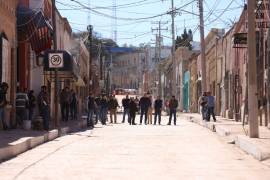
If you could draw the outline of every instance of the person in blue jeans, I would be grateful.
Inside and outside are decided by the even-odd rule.
[[[167,125],[171,125],[172,115],[174,118],[174,125],[176,125],[176,114],[178,105],[178,101],[176,100],[175,96],[172,96],[172,97],[169,102],[169,106],[170,114],[169,121]]]
[[[122,123],[125,123],[125,117],[127,114],[128,120],[129,124],[130,123],[129,110],[129,106],[130,100],[128,95],[126,95],[126,98],[122,99],[123,113],[123,118]]]
[[[213,118],[214,122],[216,122],[215,111],[215,97],[211,95],[211,92],[208,92],[207,101],[207,121],[210,121],[211,115]]]
[[[208,117],[207,113],[208,114],[207,102],[208,100],[207,96],[207,92],[204,92],[202,96],[200,97],[199,102],[201,106],[202,119],[205,120],[207,120],[207,115]]]
[[[95,100],[92,93],[90,92],[88,97],[87,100],[87,107],[88,113],[87,122],[87,126],[92,128],[94,127],[93,116],[95,111],[96,103],[95,105]]]

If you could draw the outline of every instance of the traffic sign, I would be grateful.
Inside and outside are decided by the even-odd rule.
[[[49,68],[63,68],[64,66],[64,64],[63,53],[49,53]]]

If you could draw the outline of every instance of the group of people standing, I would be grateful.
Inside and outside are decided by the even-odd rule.
[[[87,99],[87,112],[88,110],[87,123],[88,127],[92,127],[100,121],[102,125],[106,125],[107,119],[108,121],[107,117],[108,111],[110,114],[110,122],[113,123],[117,123],[117,107],[119,107],[119,105],[115,97],[116,96],[110,96],[109,98],[104,94],[102,94],[99,96],[94,97],[93,93],[91,91]],[[95,120],[94,118],[95,115]]]
[[[5,115],[4,110],[8,104],[6,97],[9,86],[6,82],[4,82],[0,84],[0,121],[4,130],[8,130],[12,128],[22,127],[22,124],[24,120],[32,120],[33,118],[34,110],[36,106],[37,102],[38,103],[39,111],[43,119],[43,128],[48,131],[49,127],[50,114],[49,107],[49,98],[46,86],[41,86],[41,91],[38,96],[38,97],[37,101],[33,90],[28,91],[27,89],[18,89],[17,93],[16,94],[16,122],[17,123],[8,125],[8,124],[5,120]]]
[[[153,124],[152,119],[153,111],[154,109],[154,125],[156,125],[158,119],[158,124],[161,125],[161,115],[163,107],[163,100],[158,95],[156,98],[153,103],[153,99],[151,95],[146,93],[143,97],[141,97],[139,101],[138,97],[134,98],[133,97],[129,98],[128,94],[122,101],[123,111],[123,118],[122,123],[126,122],[125,121],[125,117],[127,114],[129,124],[134,125],[136,125],[135,120],[135,118],[138,111],[140,114],[140,126],[143,122],[143,118],[144,119],[144,123],[145,125],[149,124]],[[172,118],[174,118],[174,125],[176,125],[176,114],[178,106],[178,102],[175,97],[176,96],[172,96],[170,100],[168,101],[169,115],[169,121],[167,125],[171,125]]]
[[[50,112],[50,97],[46,86],[41,86],[41,90],[37,97],[36,99],[36,97],[33,90],[28,91],[27,89],[21,90],[20,88],[16,94],[16,126],[22,127],[22,124],[24,120],[28,120],[33,121],[34,114],[35,112],[35,108],[38,107],[38,111],[43,120],[43,129],[45,130],[49,130]]]
[[[133,97],[129,98],[129,95],[122,99],[123,115],[122,123],[125,123],[126,117],[129,125],[136,125],[135,120],[136,116],[139,111],[140,115],[140,126],[143,122],[143,118],[145,125],[149,124],[153,124],[152,119],[154,109],[154,125],[161,124],[161,115],[163,107],[163,101],[159,96],[153,101],[153,97],[149,94],[144,94],[144,96],[139,99],[138,97]],[[107,99],[106,95],[101,95],[94,98],[93,93],[90,92],[89,96],[87,99],[87,108],[88,110],[87,123],[89,127],[93,127],[100,119],[101,124],[106,125],[106,122],[109,121],[107,118],[107,114],[110,114],[110,123],[117,123],[117,108],[120,107],[117,100],[114,95],[110,96]],[[172,118],[174,118],[174,125],[176,125],[176,113],[178,105],[178,101],[175,98],[175,96],[171,96],[173,97],[169,100],[168,107],[170,111],[170,116],[169,120],[168,125],[171,125]]]
[[[210,121],[211,115],[213,118],[214,122],[216,122],[215,111],[215,97],[211,95],[211,92],[204,92],[200,99],[199,98],[199,103],[201,107],[202,116],[203,120],[208,121]]]
[[[60,103],[61,109],[62,121],[67,122],[71,117],[71,120],[77,120],[78,116],[77,118],[78,106],[78,102],[76,94],[73,90],[68,87],[64,87],[66,88],[62,89],[60,96]]]

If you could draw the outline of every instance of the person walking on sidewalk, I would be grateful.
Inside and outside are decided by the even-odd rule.
[[[140,126],[142,123],[143,116],[145,116],[145,126],[147,123],[147,117],[148,109],[151,105],[151,101],[150,100],[148,96],[147,98],[147,94],[144,94],[143,98],[142,96],[139,102],[140,110],[141,110],[140,119]]]
[[[28,98],[29,102],[28,106],[29,112],[29,120],[33,121],[31,120],[33,120],[34,110],[36,106],[36,98],[34,94],[34,92],[35,91],[31,90],[30,91],[28,94]]]
[[[211,115],[212,115],[214,122],[216,122],[215,111],[215,97],[211,95],[211,92],[208,92],[207,101],[207,121],[210,121]]]
[[[172,96],[172,97],[169,102],[169,110],[170,112],[169,121],[167,125],[171,125],[172,116],[174,116],[174,125],[176,125],[176,114],[178,105],[178,101],[176,100],[175,96]]]
[[[63,121],[67,122],[69,118],[70,101],[70,99],[71,99],[69,87],[65,87],[62,91],[60,95],[61,110],[62,116],[62,121]]]
[[[119,107],[118,101],[117,100],[113,94],[110,98],[109,103],[108,101],[108,106],[110,114],[110,121],[111,123],[115,123],[116,125],[117,121],[117,107]],[[113,118],[114,116],[114,120]]]
[[[49,95],[47,91],[47,87],[46,86],[42,86],[41,89],[41,91],[38,96],[38,101],[40,113],[43,119],[43,126],[44,130],[49,130],[50,113],[50,108],[49,103],[50,105]]]
[[[122,99],[123,114],[123,118],[122,123],[125,123],[125,117],[127,114],[128,118],[128,122],[130,122],[129,111],[129,106],[130,100],[128,95],[126,95],[126,98]]]
[[[87,109],[88,113],[87,120],[87,126],[91,128],[95,127],[94,126],[93,117],[95,111],[96,105],[95,100],[93,96],[92,92],[90,92],[88,97],[87,100]]]
[[[153,111],[152,104],[153,104],[152,101],[153,101],[152,96],[148,95],[150,96],[147,98],[149,98],[150,106],[148,107],[147,116],[148,124],[152,124],[152,115]]]
[[[136,115],[137,110],[138,112],[138,108],[134,98],[132,97],[129,104],[129,111],[130,121],[130,125],[136,125],[135,121]]]
[[[208,99],[207,96],[207,92],[204,92],[200,98],[199,101],[199,103],[201,107],[202,119],[205,120],[207,119],[208,113],[207,103]]]
[[[2,124],[3,130],[8,130],[8,126],[5,120],[4,111],[7,104],[6,96],[8,88],[8,84],[6,82],[2,82],[4,83],[1,83],[0,88],[0,120]]]
[[[158,116],[158,122],[160,126],[161,122],[161,113],[163,105],[163,101],[161,100],[160,96],[157,96],[157,98],[154,103],[154,107],[155,111],[154,116],[154,125],[156,125],[157,119]]]

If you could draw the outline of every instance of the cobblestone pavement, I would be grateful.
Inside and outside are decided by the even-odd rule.
[[[191,179],[202,180],[206,179],[225,180],[242,180],[246,179],[255,180],[270,180],[270,168],[246,154],[234,146],[226,143],[222,138],[202,127],[179,118],[177,126],[164,126],[167,122],[167,117],[163,117],[164,121],[162,126],[144,125],[131,126],[127,124],[122,124],[102,126],[100,125],[93,131],[86,131],[67,135],[42,145],[6,162],[0,164],[0,180],[11,180],[15,179],[22,180],[56,180],[60,179],[71,180],[127,180],[186,180]],[[118,121],[122,118],[119,114]]]

